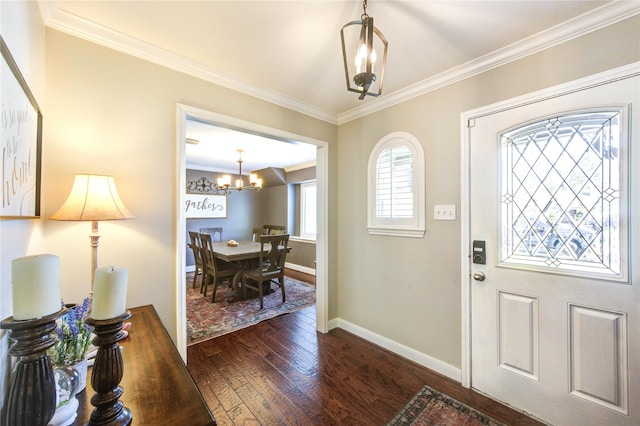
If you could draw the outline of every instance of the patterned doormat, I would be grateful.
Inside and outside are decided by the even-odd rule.
[[[423,425],[456,426],[462,425],[469,426],[483,425],[494,426],[505,426],[505,425],[473,408],[466,405],[425,385],[386,426],[411,425]]]
[[[196,288],[192,290],[193,273],[188,273],[187,278],[187,304],[186,308],[187,324],[187,345],[191,345],[256,324],[260,322],[280,315],[297,311],[315,304],[315,287],[307,283],[287,277],[285,277],[285,284],[286,302],[282,304],[282,295],[280,289],[273,285],[274,291],[269,294],[264,295],[264,309],[259,309],[259,298],[257,292],[249,292],[247,300],[239,300],[235,291],[231,289],[225,283],[218,286],[216,297],[216,303],[211,303],[211,295],[213,286],[209,286],[206,300],[200,292],[200,277],[198,277]]]

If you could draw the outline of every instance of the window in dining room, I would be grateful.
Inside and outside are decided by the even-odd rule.
[[[316,211],[317,213],[316,204],[316,181],[302,183],[300,186],[300,237],[302,238],[316,240],[316,235],[317,220]]]
[[[368,229],[370,234],[415,237],[423,237],[425,230],[425,195],[424,172],[424,153],[421,143],[413,135],[403,132],[394,132],[381,139],[373,149],[369,159],[368,176]]]

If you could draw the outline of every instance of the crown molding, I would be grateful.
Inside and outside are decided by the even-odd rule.
[[[507,46],[402,89],[345,112],[338,115],[338,125],[357,119],[455,83],[536,53],[614,24],[634,16],[640,14],[640,3],[636,1],[613,1],[591,11]]]
[[[38,0],[40,11],[44,24],[48,27],[109,48],[144,60],[215,84],[298,112],[305,115],[333,124],[337,124],[337,118],[336,114],[290,97],[278,92],[263,88],[206,66],[199,62],[102,26],[59,9],[57,0]]]
[[[628,1],[616,0],[577,17],[461,65],[342,113],[336,114],[277,92],[257,86],[206,66],[201,63],[107,28],[60,10],[57,0],[37,0],[43,21],[46,26],[165,67],[286,108],[331,124],[340,125],[382,110],[514,61],[603,28],[634,16],[640,14],[640,4],[636,1]]]

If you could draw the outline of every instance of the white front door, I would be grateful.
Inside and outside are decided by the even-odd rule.
[[[640,77],[636,76],[539,101],[469,120],[470,185],[470,239],[478,242],[469,249],[478,262],[485,253],[486,261],[470,264],[471,322],[471,386],[481,392],[554,425],[640,425]]]

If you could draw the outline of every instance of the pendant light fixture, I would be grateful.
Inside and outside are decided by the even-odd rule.
[[[382,92],[383,81],[386,62],[388,42],[383,34],[374,25],[374,19],[366,13],[367,0],[363,0],[363,13],[360,20],[349,22],[342,27],[341,34],[342,48],[347,90],[360,94],[359,99],[362,100],[367,95],[375,97],[379,96]],[[380,62],[377,57],[379,51],[383,52]]]
[[[217,190],[226,194],[230,194],[230,190],[242,191],[243,189],[260,190],[262,187],[262,180],[254,173],[250,173],[249,184],[245,186],[242,171],[242,164],[243,162],[242,157],[243,149],[237,149],[240,158],[237,161],[239,165],[239,169],[238,178],[235,182],[235,186],[231,185],[231,175],[225,175],[217,179],[215,186]]]

